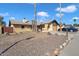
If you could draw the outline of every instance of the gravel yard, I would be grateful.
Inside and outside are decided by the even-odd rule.
[[[44,33],[38,32],[39,33],[31,32],[26,32],[28,33],[23,33],[11,35],[4,36],[0,37],[0,54],[3,56],[47,56],[48,54],[49,53],[54,50],[54,49],[58,47],[62,44],[64,44],[62,43],[66,40],[66,36],[62,35],[53,35],[55,34],[51,35],[48,35],[48,33]]]

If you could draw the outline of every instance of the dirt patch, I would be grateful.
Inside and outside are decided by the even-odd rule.
[[[42,56],[47,54],[45,53],[48,53],[52,51],[54,49],[58,47],[62,44],[64,43],[62,42],[64,42],[66,37],[62,35],[63,36],[55,35],[48,35],[48,33],[38,32],[26,32],[28,33],[23,33],[15,35],[8,36],[7,38],[4,38],[4,36],[0,42],[4,42],[0,45],[1,48],[2,46],[2,50],[0,47],[0,53],[6,49],[7,48],[11,46],[11,48],[6,51],[6,52],[2,54],[2,55],[6,56],[4,55],[8,56],[6,55],[10,56],[8,55],[15,56],[13,55],[18,56],[27,56],[25,55],[32,56]],[[35,37],[30,40],[31,35],[33,37]],[[7,44],[8,42],[8,46]],[[14,45],[16,46],[13,46]]]

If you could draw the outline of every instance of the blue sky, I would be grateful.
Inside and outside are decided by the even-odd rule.
[[[9,19],[13,18],[11,19],[22,20],[24,19],[22,18],[25,18],[29,20],[32,20],[34,17],[34,7],[33,3],[28,3],[30,4],[26,3],[0,3],[0,15],[4,17],[4,20],[8,25]],[[37,5],[37,9],[36,7],[37,11],[37,18],[39,22],[45,22],[51,20],[55,19],[54,18],[59,22],[60,18],[59,12],[60,8],[59,7],[59,3],[41,3],[43,4],[39,3]],[[62,22],[66,24],[73,24],[73,19],[77,19],[77,22],[75,23],[79,23],[79,4],[77,3],[65,3],[61,4],[62,6],[61,10],[62,12]]]

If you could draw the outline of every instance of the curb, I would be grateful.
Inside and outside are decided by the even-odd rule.
[[[61,50],[60,54],[64,48],[70,43],[71,43],[72,38],[70,38],[68,39],[61,45],[60,44],[60,48],[59,49]],[[62,49],[61,47],[62,45]]]
[[[46,56],[58,56],[61,52],[62,54],[62,50],[70,43],[73,38],[72,37],[67,39],[66,39],[64,43],[63,44],[58,47],[60,48],[56,48],[52,51],[48,53],[46,53]],[[63,35],[63,33],[59,34],[60,33],[51,33],[50,31],[50,33],[55,35],[55,34],[59,35]]]
[[[62,54],[62,50],[70,43],[73,38],[68,38],[68,40],[67,38],[63,44],[58,47],[60,48],[55,48],[53,52],[52,50],[50,53],[47,53],[47,56],[58,56],[61,52]]]

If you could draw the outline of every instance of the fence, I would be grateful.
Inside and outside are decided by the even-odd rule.
[[[2,31],[3,35],[5,33],[13,33],[13,27],[2,27]]]

